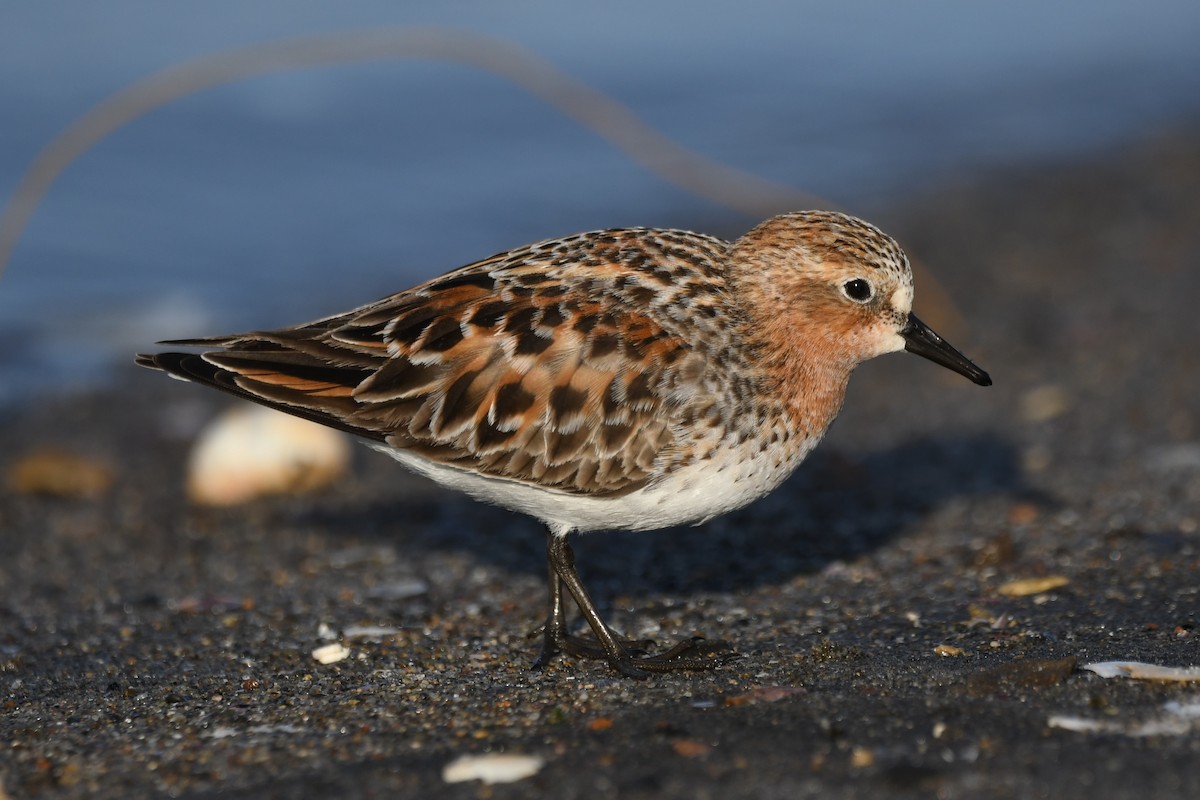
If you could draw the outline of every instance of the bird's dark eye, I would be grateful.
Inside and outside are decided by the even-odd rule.
[[[860,279],[854,279],[843,284],[843,290],[847,297],[857,302],[867,302],[872,296],[872,287],[866,280]]]

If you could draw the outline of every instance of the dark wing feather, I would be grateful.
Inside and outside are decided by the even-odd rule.
[[[653,479],[667,457],[679,449],[673,421],[695,393],[700,373],[692,348],[645,299],[654,282],[635,266],[649,261],[641,249],[648,232],[607,232],[609,251],[598,255],[585,237],[538,245],[482,261],[346,314],[287,329],[207,339],[176,340],[173,344],[220,348],[197,355],[173,353],[139,356],[138,363],[466,470],[582,494],[602,495],[631,491]],[[614,239],[624,256],[615,258]]]

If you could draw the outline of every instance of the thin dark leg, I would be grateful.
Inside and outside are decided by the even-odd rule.
[[[549,598],[549,606],[546,620],[543,629],[543,642],[541,650],[533,665],[534,669],[540,669],[548,665],[553,658],[561,651],[561,643],[568,639],[565,610],[563,601],[562,584],[552,562],[548,566]]]
[[[535,668],[544,666],[560,651],[579,658],[607,660],[614,669],[627,677],[646,678],[653,672],[710,669],[728,659],[711,657],[719,654],[732,655],[725,642],[706,642],[701,636],[686,640],[659,655],[644,656],[646,643],[624,640],[615,635],[600,616],[577,573],[573,552],[567,540],[565,531],[561,533],[551,529],[548,534],[548,565],[550,589],[550,600],[541,653],[535,663]],[[597,642],[589,642],[567,634],[563,587],[573,599],[591,628]]]
[[[608,653],[595,643],[570,635],[566,617],[566,604],[564,600],[563,585],[555,566],[552,549],[548,546],[548,563],[549,605],[546,619],[541,629],[543,642],[541,650],[533,665],[533,669],[540,669],[548,665],[556,654],[564,652],[577,657],[598,660],[608,660]],[[630,640],[615,636],[618,642],[632,655],[645,655],[655,642],[648,640]],[[568,545],[567,556],[573,565],[573,554]],[[669,652],[678,650],[678,646]]]
[[[573,552],[565,536],[551,535],[548,545],[549,561],[553,566],[562,584],[572,596],[602,649],[604,655],[612,666],[627,677],[646,678],[649,673],[633,665],[633,657],[602,619],[577,574]],[[563,643],[563,650],[569,652],[576,649],[569,640]]]

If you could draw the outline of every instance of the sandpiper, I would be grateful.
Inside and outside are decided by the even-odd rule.
[[[533,516],[547,526],[550,593],[539,667],[559,653],[604,660],[625,676],[714,666],[727,646],[695,637],[658,654],[647,654],[646,644],[622,639],[603,621],[578,576],[567,535],[596,530],[649,530],[706,520],[746,505],[776,488],[818,443],[841,407],[849,374],[863,360],[905,348],[987,386],[990,377],[911,313],[913,286],[908,259],[894,240],[869,223],[837,212],[807,211],[774,216],[733,242],[693,232],[639,228],[595,231],[537,243],[501,253],[348,312],[286,329],[163,342],[205,350],[138,355],[138,363],[360,436],[414,471],[476,497]],[[569,634],[564,589],[586,618],[595,640]]]

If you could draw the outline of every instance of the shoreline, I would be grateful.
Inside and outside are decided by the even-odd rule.
[[[228,401],[132,367],[120,370],[112,388],[9,406],[0,434],[0,470],[37,448],[62,448],[109,469],[113,484],[96,498],[55,498],[0,488],[0,736],[0,790],[24,797],[231,796],[478,796],[478,784],[444,784],[441,769],[460,755],[502,752],[540,756],[542,771],[494,796],[619,797],[773,796],[869,797],[934,793],[950,797],[1070,796],[1086,784],[1097,799],[1200,794],[1194,734],[1139,736],[1137,726],[1163,717],[1165,704],[1194,702],[1195,685],[1106,680],[1078,668],[1089,662],[1128,659],[1177,666],[1200,664],[1196,586],[1200,576],[1200,369],[1194,308],[1200,279],[1200,132],[1160,135],[1093,162],[946,188],[875,218],[938,276],[966,325],[946,335],[993,374],[997,385],[983,391],[904,354],[876,360],[855,373],[840,421],[797,474],[769,498],[700,528],[578,537],[585,577],[607,617],[626,634],[667,642],[698,632],[731,640],[744,657],[711,673],[668,675],[640,683],[615,678],[603,664],[560,659],[540,674],[529,671],[544,594],[542,539],[535,523],[437,489],[366,448],[355,448],[352,475],[328,491],[219,511],[189,507],[181,484],[190,436]],[[325,666],[310,654],[339,633],[351,656]],[[1100,720],[1115,726],[1101,737],[1051,724],[1054,719]],[[1010,589],[1017,581],[1061,579],[1027,595]]]

